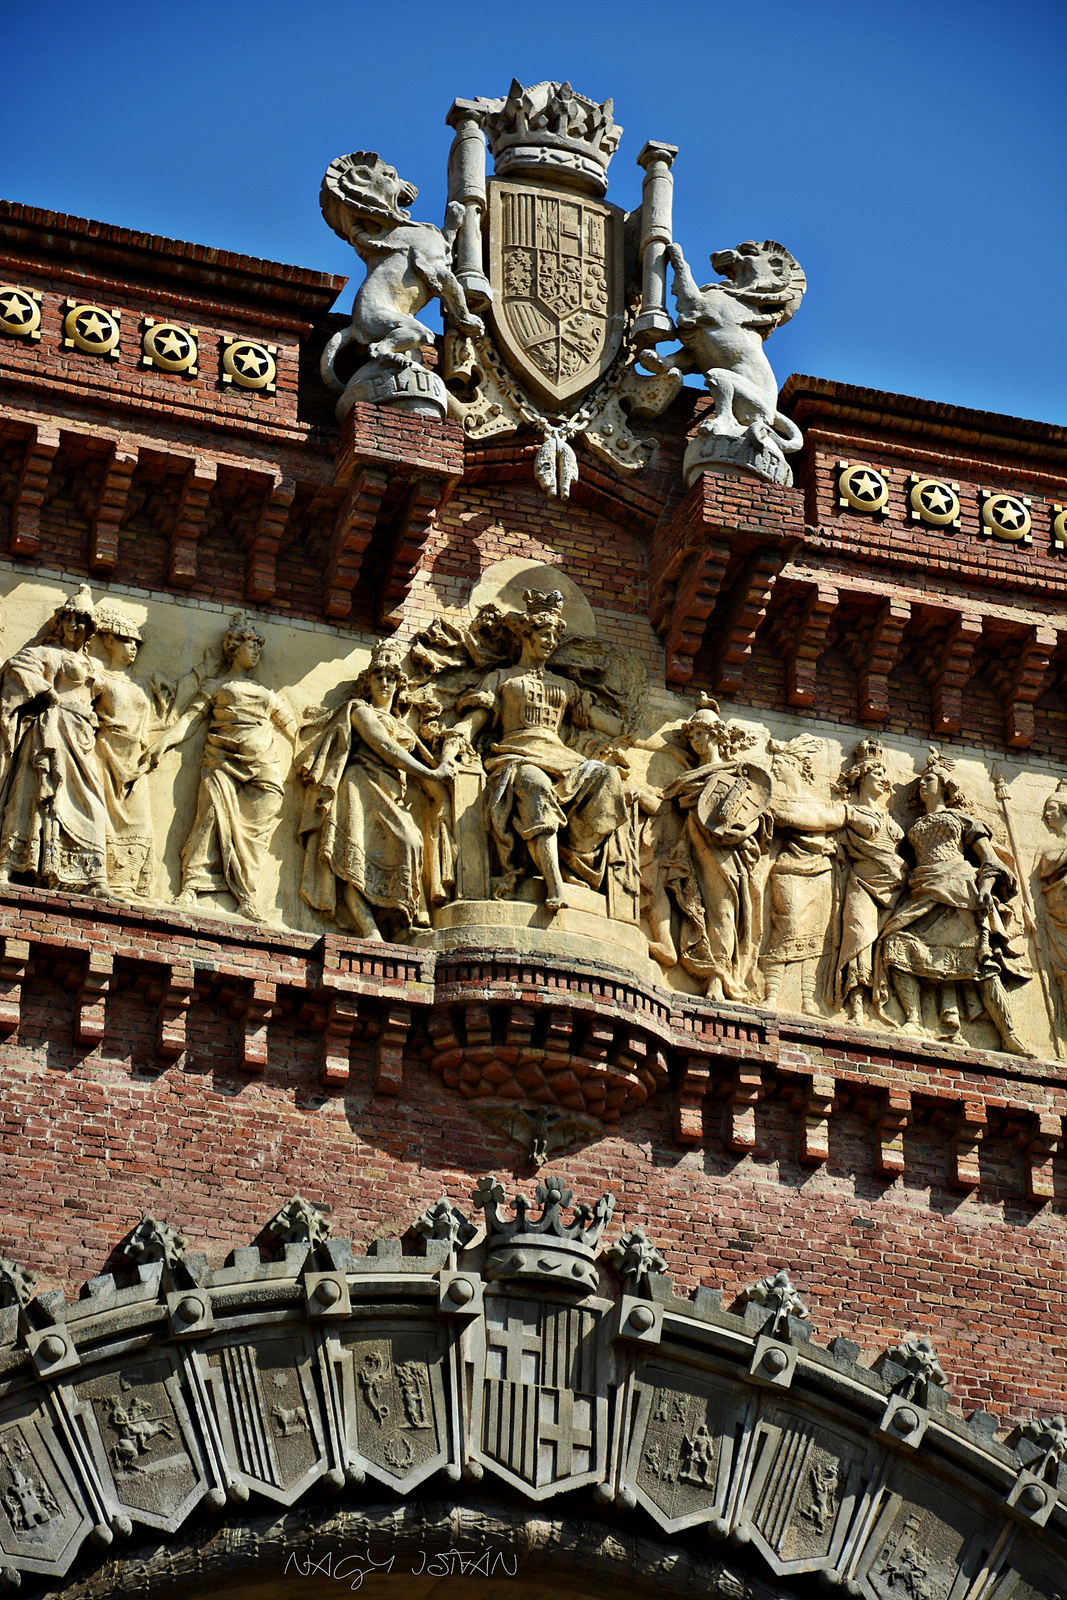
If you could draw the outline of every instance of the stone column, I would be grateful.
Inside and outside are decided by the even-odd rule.
[[[471,310],[476,310],[492,301],[491,288],[484,274],[482,260],[482,218],[486,207],[485,144],[482,128],[483,111],[476,102],[456,99],[445,120],[455,131],[448,162],[448,200],[461,202],[466,211],[456,244],[456,276],[463,287]]]
[[[671,169],[678,147],[656,141],[647,141],[636,160],[645,171],[642,192],[640,250],[643,272],[641,310],[634,327],[635,338],[641,346],[651,345],[673,334],[673,324],[666,307],[666,283],[667,249],[672,242],[672,214],[673,180]]]

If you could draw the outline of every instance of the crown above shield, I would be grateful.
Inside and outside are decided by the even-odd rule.
[[[623,131],[613,120],[613,100],[599,104],[575,92],[569,83],[543,82],[526,89],[515,79],[504,100],[482,100],[477,103],[484,109],[484,127],[498,176],[537,171],[593,193],[603,194],[607,187],[606,170]]]
[[[514,1200],[515,1219],[506,1218],[501,1208],[508,1202],[504,1188],[492,1177],[481,1177],[471,1199],[485,1211],[489,1252],[484,1269],[485,1278],[548,1282],[580,1290],[597,1289],[598,1279],[595,1263],[603,1233],[615,1208],[615,1196],[606,1193],[592,1206],[582,1202],[573,1207],[573,1222],[564,1224],[559,1211],[572,1205],[572,1192],[560,1179],[549,1178],[538,1185],[534,1201],[543,1207],[539,1218],[530,1217],[530,1203],[520,1194]]]

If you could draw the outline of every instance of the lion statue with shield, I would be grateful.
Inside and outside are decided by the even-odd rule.
[[[326,384],[342,394],[336,411],[340,420],[356,401],[398,403],[411,410],[437,414],[448,401],[438,378],[426,369],[419,351],[434,342],[434,334],[416,316],[433,298],[440,298],[458,330],[472,335],[484,332],[483,322],[469,311],[463,289],[452,269],[452,246],[465,214],[459,202],[448,204],[444,229],[411,220],[407,207],[419,192],[374,152],[360,151],[335,159],[325,174],[319,199],[324,217],[334,231],[354,247],[368,272],[354,299],[351,324],[331,338],[322,354],[321,371]],[[364,347],[369,358],[345,383],[337,376],[336,361],[343,348],[353,342]]]
[[[777,409],[778,386],[762,345],[772,331],[789,320],[798,308],[806,288],[806,277],[792,254],[774,241],[746,241],[734,249],[713,252],[710,263],[725,281],[699,287],[678,244],[670,245],[668,255],[673,268],[677,334],[683,349],[661,357],[650,352],[642,359],[655,369],[702,373],[713,404],[687,446],[683,470],[688,487],[706,467],[740,468],[780,484],[792,484],[792,475],[784,456],[802,446],[801,430]]]

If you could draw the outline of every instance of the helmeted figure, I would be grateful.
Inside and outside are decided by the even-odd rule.
[[[906,894],[881,932],[874,969],[884,1010],[891,982],[904,1013],[903,1027],[910,1032],[923,1033],[921,1001],[923,985],[936,985],[942,1038],[952,1042],[961,1039],[961,1009],[971,1019],[986,1011],[996,1028],[1005,1051],[1026,1056],[1032,1054],[1015,1034],[1010,1015],[1006,983],[1026,981],[1031,975],[1022,950],[1015,946],[1011,902],[1017,891],[1016,874],[996,850],[989,826],[969,814],[951,763],[932,750],[918,784],[918,799],[925,810],[906,835],[917,862],[909,877]]]
[[[85,651],[95,626],[93,602],[88,587],[83,585],[55,611],[41,642],[21,648],[5,665],[0,690],[0,729],[4,756],[3,820],[0,829],[0,881],[8,881],[12,872],[26,873],[52,887],[106,895],[106,804],[96,745],[98,724],[93,702],[99,690],[100,666]]]
[[[615,836],[628,819],[625,791],[618,767],[584,755],[563,737],[567,729],[619,735],[623,723],[596,704],[594,694],[548,669],[547,663],[564,635],[561,592],[525,591],[525,613],[509,613],[502,622],[520,649],[517,664],[495,669],[456,701],[461,718],[445,738],[445,753],[471,744],[490,721],[496,736],[482,759],[487,777],[486,814],[500,869],[494,892],[496,898],[510,898],[532,867],[545,880],[547,909],[557,911],[567,904],[564,878],[600,890],[610,864],[622,857],[626,845]]]

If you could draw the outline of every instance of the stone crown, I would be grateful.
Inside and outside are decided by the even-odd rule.
[[[604,1230],[615,1208],[615,1196],[606,1193],[592,1206],[582,1202],[575,1206],[571,1224],[564,1223],[559,1212],[572,1204],[572,1191],[558,1179],[549,1178],[538,1185],[534,1201],[543,1207],[539,1219],[529,1217],[530,1203],[520,1194],[514,1200],[514,1219],[505,1216],[500,1207],[507,1203],[504,1188],[492,1177],[483,1177],[472,1195],[475,1204],[485,1211],[489,1252],[484,1271],[487,1278],[539,1280],[577,1289],[597,1288],[598,1278],[594,1263]]]
[[[606,169],[624,131],[614,123],[612,99],[599,104],[575,92],[569,83],[546,81],[526,89],[514,79],[506,99],[477,101],[484,112],[484,128],[498,175],[533,169],[550,169],[562,180],[606,189]]]

